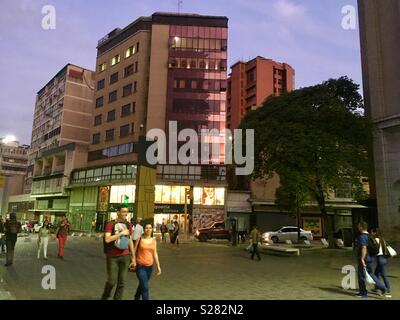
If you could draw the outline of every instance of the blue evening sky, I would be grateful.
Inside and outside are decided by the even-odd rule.
[[[21,143],[30,144],[32,121],[36,92],[42,87],[68,62],[91,69],[95,69],[96,46],[98,40],[116,27],[124,27],[140,16],[148,16],[157,11],[168,12],[177,12],[178,0],[1,0],[0,23],[0,41],[1,51],[0,68],[2,75],[0,79],[0,137],[10,134],[15,134]],[[259,55],[292,65],[296,71],[296,88],[315,84],[331,78],[347,75],[361,85],[361,68],[358,30],[344,30],[341,25],[342,17],[342,7],[346,5],[356,6],[356,0],[184,0],[181,8],[181,12],[228,16],[229,20],[229,66],[240,59],[247,60]],[[48,3],[56,8],[56,29],[44,31],[41,26],[42,7]]]

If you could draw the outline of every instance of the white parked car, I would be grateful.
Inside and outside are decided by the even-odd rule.
[[[271,241],[275,243],[284,242],[287,240],[291,240],[293,242],[297,242],[298,238],[298,227],[288,226],[287,227],[283,227],[277,231],[273,232],[266,232],[262,234],[262,240],[263,242],[267,242]],[[311,231],[306,231],[300,228],[300,239],[303,240],[309,240],[309,241],[313,240],[313,236]]]

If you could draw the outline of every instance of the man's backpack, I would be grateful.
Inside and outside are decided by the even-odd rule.
[[[105,235],[104,233],[103,240],[103,251],[106,255],[111,245],[115,247],[120,250],[124,250],[128,248],[129,246],[129,237],[121,237],[119,240],[121,240],[117,243],[118,240],[115,241],[114,242],[106,243],[105,239]],[[112,224],[112,228],[111,235],[115,235],[115,228],[116,224],[121,223],[125,224],[128,230],[129,230],[130,226],[128,222],[121,222],[113,221]]]
[[[372,257],[377,255],[379,253],[380,245],[373,236],[369,235],[368,237],[368,241],[367,250],[368,254]]]

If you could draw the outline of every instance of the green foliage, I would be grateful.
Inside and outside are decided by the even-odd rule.
[[[367,150],[372,138],[371,125],[363,115],[363,106],[362,99],[358,91],[359,86],[346,77],[332,79],[318,85],[301,89],[275,97],[268,98],[261,107],[249,113],[243,120],[241,124],[241,129],[255,129],[255,168],[252,178],[269,178],[276,172],[283,181],[289,181],[293,175],[300,177],[302,188],[307,190],[317,200],[322,213],[326,213],[325,201],[329,188],[350,181],[359,181],[361,176],[368,173],[369,165]],[[293,186],[284,186],[278,193],[279,197],[284,196],[291,202],[287,195]]]

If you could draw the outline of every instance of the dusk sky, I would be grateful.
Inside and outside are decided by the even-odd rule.
[[[21,143],[30,144],[33,113],[36,93],[67,63],[71,63],[94,70],[97,41],[116,27],[123,28],[140,16],[148,16],[155,12],[178,12],[177,0],[67,0],[1,0],[0,23],[0,40],[1,50],[0,69],[2,73],[0,80],[0,137],[10,134],[15,135]],[[259,55],[292,65],[296,71],[296,88],[312,85],[328,79],[346,75],[361,84],[361,68],[358,30],[344,30],[341,25],[342,17],[342,7],[346,5],[356,6],[356,0],[184,0],[180,12],[227,16],[229,20],[229,66],[238,60],[247,60]],[[56,30],[43,30],[41,24],[43,16],[42,7],[49,4],[56,8]]]

